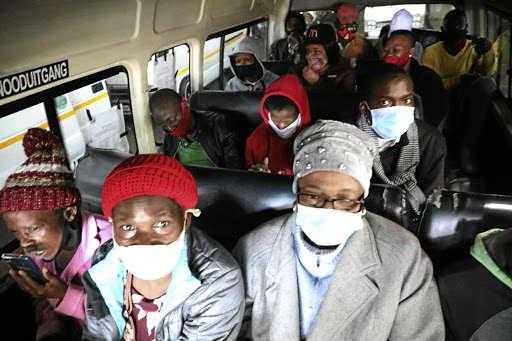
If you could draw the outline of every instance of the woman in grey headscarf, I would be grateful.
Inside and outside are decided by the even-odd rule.
[[[319,121],[298,135],[294,144],[295,157],[293,190],[297,197],[294,213],[267,222],[241,239],[234,252],[241,267],[246,287],[246,311],[241,336],[251,339],[304,340],[348,339],[353,340],[444,340],[444,326],[437,288],[432,276],[432,264],[413,235],[397,224],[365,210],[364,201],[368,194],[374,157],[377,152],[371,137],[353,125],[335,121]]]

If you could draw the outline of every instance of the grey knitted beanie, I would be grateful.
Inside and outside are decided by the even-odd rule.
[[[295,156],[293,166],[294,175],[293,188],[294,193],[298,192],[297,182],[299,178],[303,177],[315,171],[337,171],[351,176],[357,180],[364,189],[364,197],[367,198],[372,172],[373,158],[378,151],[371,137],[360,129],[353,125],[337,121],[327,120],[319,120],[301,132],[294,141],[294,150]]]

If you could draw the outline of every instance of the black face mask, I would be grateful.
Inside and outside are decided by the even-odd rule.
[[[248,65],[242,65],[234,66],[235,72],[238,77],[243,80],[245,80],[248,78],[256,76],[259,80],[262,76],[262,70],[260,66],[256,61],[255,63]]]
[[[54,259],[47,261],[44,262],[49,262],[53,261],[58,254],[63,250],[69,251],[74,250],[78,247],[81,241],[82,223],[82,217],[80,211],[78,211],[73,221],[69,222],[70,221],[65,220],[63,226],[63,233],[60,246],[58,251]]]
[[[465,41],[466,34],[466,30],[454,29],[452,30],[448,30],[442,31],[441,38],[442,36],[443,41],[447,42],[448,44],[453,46],[457,46],[461,44]]]

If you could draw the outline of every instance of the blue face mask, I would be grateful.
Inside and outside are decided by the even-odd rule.
[[[363,225],[362,212],[355,213],[339,210],[309,207],[297,203],[296,224],[300,227],[309,239],[314,243],[320,246],[331,246],[345,244],[351,235],[356,231],[362,229]]]
[[[407,131],[409,127],[414,121],[414,107],[404,106],[394,106],[376,109],[370,109],[370,108],[367,102],[366,105],[371,112],[372,120],[371,128],[380,136],[385,139],[394,140],[398,138]]]

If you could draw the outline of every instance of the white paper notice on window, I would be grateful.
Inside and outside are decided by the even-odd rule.
[[[167,53],[166,55],[155,58],[154,65],[154,86],[159,89],[168,88],[176,90],[175,73],[175,61],[173,53]]]
[[[94,115],[91,123],[92,141],[89,146],[97,148],[108,149],[114,149],[129,153],[129,144],[126,136],[125,135],[125,126],[122,105],[119,109],[115,106],[102,113]]]

